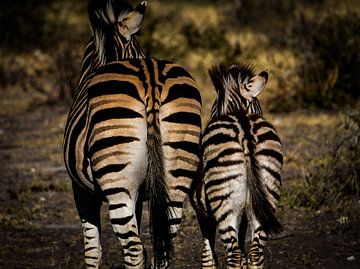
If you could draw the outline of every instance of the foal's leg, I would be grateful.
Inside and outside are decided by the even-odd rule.
[[[264,267],[264,260],[265,262],[264,253],[264,248],[266,244],[268,239],[268,235],[266,233],[262,228],[260,224],[255,218],[256,217],[252,217],[251,223],[252,235],[252,241],[248,254],[248,263],[249,269],[263,269]]]
[[[240,248],[238,240],[238,236],[239,218],[235,212],[231,212],[224,218],[219,220],[219,232],[220,238],[224,245],[226,252],[226,260],[227,268],[237,269],[241,269],[241,262],[243,258],[243,253]]]

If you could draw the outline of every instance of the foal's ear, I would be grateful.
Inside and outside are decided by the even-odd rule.
[[[130,40],[132,35],[136,34],[140,29],[145,15],[147,5],[147,1],[142,1],[137,7],[126,16],[122,20],[122,26],[120,29],[122,35],[128,40]]]
[[[252,97],[257,97],[264,89],[266,85],[268,78],[268,71],[262,71],[261,73],[253,77],[247,82],[245,86],[249,93]]]

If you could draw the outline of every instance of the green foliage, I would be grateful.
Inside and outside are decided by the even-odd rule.
[[[257,28],[259,21],[268,24],[267,20],[263,20],[270,17],[274,20],[280,19],[284,20],[284,16],[286,17],[292,14],[295,10],[297,4],[295,1],[283,0],[275,0],[271,1],[265,0],[259,0],[255,1],[247,0],[237,0],[236,8],[236,12],[237,18],[241,24],[249,25]],[[303,0],[302,2],[307,2]]]
[[[168,12],[170,13],[157,15],[156,17],[153,13],[152,15],[151,10],[147,12],[142,29],[139,34],[138,39],[141,47],[144,51],[147,57],[152,57],[173,60],[177,58],[183,57],[186,52],[186,46],[180,45],[182,37],[177,33],[178,23],[177,25],[178,15],[172,11]],[[170,35],[167,27],[172,30]],[[164,25],[164,22],[168,22],[168,24]]]
[[[74,1],[62,0],[51,1],[41,0],[2,0],[0,3],[0,46],[12,52],[25,52],[33,50],[34,48],[47,49],[54,49],[54,45],[63,40],[69,38],[73,40],[74,36],[81,37],[79,31],[83,31],[83,27],[72,28],[72,36],[64,36],[69,33],[66,30],[74,12],[78,12],[77,16],[86,13],[85,5],[87,1],[79,1],[74,5]]]
[[[325,108],[332,108],[338,106],[342,107],[344,103],[354,104],[360,97],[360,80],[356,78],[360,72],[360,56],[359,52],[360,42],[360,15],[353,13],[349,13],[344,16],[334,14],[330,14],[323,20],[319,22],[309,22],[304,19],[300,19],[298,24],[293,33],[296,37],[294,43],[299,51],[301,59],[301,63],[297,71],[300,79],[300,83],[296,89],[297,93],[295,97],[300,103],[306,106],[313,106]]]
[[[219,27],[206,27],[200,28],[194,23],[188,22],[182,26],[181,32],[186,38],[189,47],[196,49],[200,48],[210,50],[220,50],[223,46],[230,45],[226,38],[226,29]]]
[[[227,32],[226,28],[219,26],[208,25],[200,27],[193,22],[188,22],[183,25],[181,29],[181,33],[185,38],[187,42],[187,47],[193,50],[199,50],[199,49],[214,53],[220,61],[227,63],[233,63],[235,58],[241,56],[241,50],[240,43],[231,44],[227,37],[228,32]]]
[[[333,139],[329,143],[330,152],[323,156],[321,160],[313,160],[313,163],[309,162],[308,172],[305,173],[303,181],[291,188],[282,198],[282,202],[293,207],[306,207],[312,209],[319,209],[322,207],[331,207],[332,210],[343,210],[347,203],[352,200],[358,201],[359,197],[360,185],[360,105],[358,105],[358,110],[353,110],[347,113],[343,118],[343,123],[335,133]]]
[[[313,1],[307,0],[296,1],[284,0],[267,1],[263,0],[252,1],[248,0],[177,1],[173,2],[154,0],[149,2],[149,6],[139,38],[139,42],[149,57],[168,59],[184,64],[200,83],[200,88],[207,88],[207,68],[218,62],[233,63],[241,59],[252,63],[260,68],[269,68],[271,72],[271,90],[264,101],[268,111],[287,111],[311,107],[330,108],[341,106],[344,102],[352,103],[360,98],[359,86],[359,32],[360,26],[359,13],[339,12],[338,7],[341,3],[328,0]],[[0,81],[4,84],[17,84],[37,96],[41,95],[41,103],[53,103],[63,99],[70,100],[74,93],[80,72],[83,49],[90,35],[85,0],[77,1],[63,0],[47,1],[43,0],[15,1],[5,0],[0,2]],[[37,51],[52,59],[41,67],[30,58]],[[356,5],[354,0],[349,0],[349,11]],[[129,1],[134,5],[139,1]]]
[[[7,0],[0,1],[0,32],[2,33],[0,39],[1,44],[16,49],[21,49],[25,48],[30,44],[38,44],[45,33],[45,21],[46,5],[48,1],[43,0],[39,1],[31,0],[30,1],[24,0],[15,1]]]
[[[2,33],[0,39],[0,44],[12,50],[28,50],[43,43],[50,30],[54,26],[47,25],[46,16],[47,12],[49,12],[49,1],[43,0],[19,0],[15,1],[7,0],[0,1],[0,32]]]

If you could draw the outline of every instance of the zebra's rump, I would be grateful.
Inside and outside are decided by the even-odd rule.
[[[239,113],[232,115],[226,115],[211,121],[205,129],[202,139],[201,148],[203,158],[201,166],[200,178],[194,186],[196,189],[196,201],[198,209],[208,211],[207,214],[213,214],[222,207],[227,207],[221,204],[236,193],[238,202],[245,206],[245,204],[250,202],[245,200],[246,192],[246,183],[249,176],[249,171],[255,171],[261,182],[273,208],[275,208],[280,196],[281,180],[280,174],[282,163],[282,156],[281,143],[273,126],[260,116],[247,116],[244,114]]]
[[[128,162],[118,162],[119,158],[125,160],[131,152],[137,155],[132,159],[136,164],[131,170],[142,170],[146,157],[146,150],[147,136],[154,131],[151,127],[161,129],[162,142],[165,159],[165,167],[170,173],[172,179],[179,179],[188,178],[190,174],[195,173],[198,161],[198,150],[201,122],[200,116],[201,104],[201,97],[193,79],[186,70],[172,62],[149,59],[131,59],[109,63],[98,69],[87,84],[86,89],[85,98],[79,98],[79,104],[73,104],[74,110],[70,112],[72,120],[63,146],[68,149],[65,154],[68,170],[75,171],[72,178],[93,191],[93,171],[96,177],[106,171],[102,165],[110,158],[117,158],[112,169],[123,169],[128,166]],[[177,188],[189,189],[190,183],[187,179],[183,186],[176,184]],[[88,161],[90,156],[93,167],[89,172]],[[139,156],[145,157],[139,161]],[[140,177],[142,172],[138,172]],[[66,147],[70,144],[75,145]]]
[[[201,182],[197,187],[196,194],[197,206],[204,215],[214,216],[218,219],[234,210],[234,206],[244,206],[246,201],[246,162],[243,147],[239,140],[241,130],[236,120],[231,117],[226,116],[218,120],[210,122],[206,128],[202,137],[201,150],[203,158],[200,167],[202,167],[200,172]]]
[[[280,198],[280,192],[282,184],[281,177],[281,172],[283,161],[282,145],[274,127],[262,117],[253,115],[249,117],[251,122],[251,129],[256,145],[254,155],[257,163],[259,164],[258,169],[259,175],[262,179],[272,207],[275,209]]]

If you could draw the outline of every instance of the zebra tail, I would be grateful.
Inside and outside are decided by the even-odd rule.
[[[252,165],[247,166],[248,181],[249,191],[250,189],[251,208],[256,218],[260,223],[264,231],[269,234],[277,234],[283,231],[283,228],[281,224],[278,220],[275,214],[275,210],[270,203],[268,199],[267,194],[264,189],[264,186],[262,182],[258,173],[258,169],[255,158],[252,158],[251,162],[248,163]]]
[[[172,245],[170,229],[168,203],[169,199],[168,194],[168,190],[166,185],[163,161],[163,155],[160,129],[155,126],[150,126],[150,131],[148,128],[147,143],[148,158],[146,176],[147,191],[149,198],[150,219],[151,235],[155,261],[155,267],[165,260],[170,261],[172,253]]]

